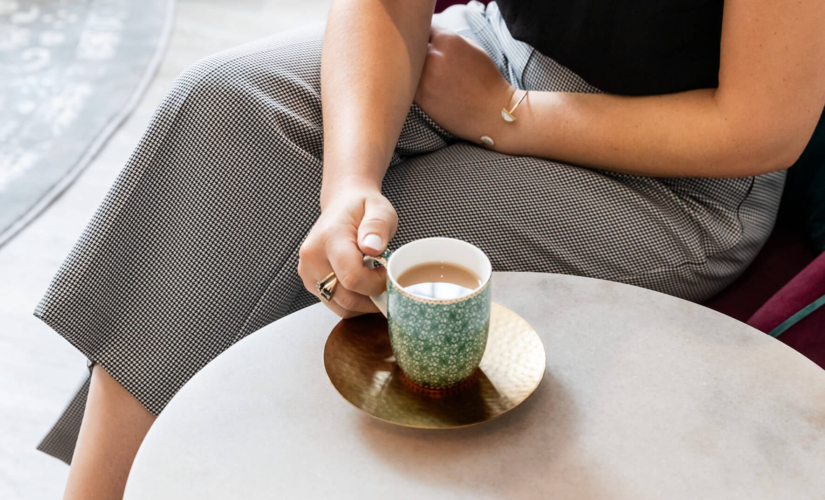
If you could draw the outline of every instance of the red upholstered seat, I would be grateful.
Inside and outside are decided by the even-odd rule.
[[[814,260],[814,255],[799,235],[785,228],[780,220],[777,227],[751,266],[730,286],[704,305],[747,323],[763,332],[768,333],[799,311],[825,294],[825,252]],[[825,307],[822,307],[780,335],[779,339],[825,369]]]
[[[748,324],[766,333],[770,332],[791,316],[825,295],[825,252],[799,273],[768,301],[758,309],[748,321]],[[825,369],[825,305],[806,316],[777,338],[804,355]]]

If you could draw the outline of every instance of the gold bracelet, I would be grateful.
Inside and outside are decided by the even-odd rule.
[[[501,113],[502,118],[507,122],[511,123],[515,121],[516,117],[512,114],[524,99],[526,98],[529,91],[525,91],[525,92],[509,112],[506,108],[502,108]],[[490,137],[485,135],[480,138],[481,144],[489,148],[493,148],[495,144],[494,140]]]
[[[506,108],[502,108],[501,113],[502,118],[507,122],[515,122],[516,118],[513,113],[522,101],[526,98],[529,91],[525,91],[521,98],[517,102],[510,111],[507,111]]]

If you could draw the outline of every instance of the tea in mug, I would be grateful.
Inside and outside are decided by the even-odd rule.
[[[456,264],[444,262],[429,262],[413,266],[398,277],[397,282],[406,292],[424,298],[438,300],[445,300],[458,299],[470,294],[482,284],[481,278],[467,268]]]

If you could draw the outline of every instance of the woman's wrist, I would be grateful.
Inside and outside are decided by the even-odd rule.
[[[339,133],[335,137],[331,134],[325,137],[323,178],[320,199],[322,211],[330,199],[352,192],[373,191],[380,191],[382,182],[389,160],[389,154],[384,152],[379,144],[372,142],[361,134],[348,134],[344,135]]]
[[[554,116],[561,103],[562,93],[556,92],[530,92],[521,102],[512,114],[515,120],[509,123],[499,116],[501,125],[496,132],[500,135],[494,138],[496,142],[495,151],[513,155],[550,157],[555,142],[556,132],[556,126],[561,124],[561,114],[558,121],[537,120],[537,110],[546,115]],[[512,110],[515,105],[525,94],[525,90],[517,90],[509,102],[507,110]]]
[[[506,152],[510,150],[519,130],[519,118],[525,102],[521,102],[515,113],[516,121],[508,122],[503,117],[502,110],[511,111],[525,92],[519,89],[505,81],[505,85],[491,92],[489,109],[485,113],[486,118],[481,135],[492,139],[494,145],[482,144],[491,149],[500,152]],[[474,140],[479,141],[481,136]]]
[[[357,175],[348,175],[325,175],[322,185],[320,197],[320,203],[322,211],[334,199],[341,196],[360,196],[371,193],[381,193],[381,181],[369,176]]]
[[[497,105],[494,113],[492,113],[492,120],[496,123],[492,131],[499,137],[498,141],[503,141],[513,124],[505,121],[502,114],[502,110],[511,110],[518,101],[519,96],[524,93],[508,82],[504,90],[499,92],[498,98],[496,100]],[[491,137],[496,140],[495,136]],[[494,147],[493,149],[499,149]]]

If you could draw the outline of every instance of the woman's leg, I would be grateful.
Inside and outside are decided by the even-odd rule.
[[[91,383],[84,416],[64,494],[64,500],[110,499],[114,500],[122,498],[128,473],[139,446],[156,417],[147,410],[103,369],[95,364],[91,378]]]
[[[382,189],[398,213],[399,227],[390,245],[391,250],[416,239],[434,236],[452,237],[472,243],[482,249],[490,258],[494,271],[544,272],[577,275],[626,283],[693,300],[703,300],[721,290],[745,268],[769,233],[784,176],[783,172],[745,179],[690,179],[664,180],[609,173],[537,158],[506,156],[462,142],[410,159],[388,170]],[[302,290],[290,311],[319,301],[314,296]]]
[[[284,315],[303,286],[297,274],[298,248],[319,214],[318,201],[322,169],[322,137],[319,77],[321,30],[308,30],[279,36],[213,56],[191,67],[176,81],[130,161],[34,313],[96,363],[87,398],[77,399],[40,447],[73,464],[66,497],[105,498],[122,491],[133,456],[152,419],[191,376],[234,342]],[[393,162],[446,146],[451,139],[415,107],[406,121]],[[82,414],[83,421],[76,447],[67,446],[78,435],[69,416]]]

